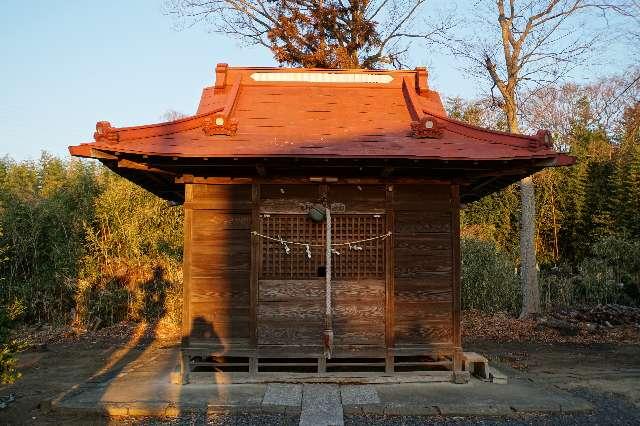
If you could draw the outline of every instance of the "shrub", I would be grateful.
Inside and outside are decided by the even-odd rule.
[[[180,322],[182,287],[182,209],[171,205],[128,181],[108,172],[104,177],[103,191],[96,198],[93,205],[95,217],[94,222],[87,225],[85,230],[87,251],[82,260],[75,300],[77,308],[76,322],[85,327],[93,327],[109,325],[125,320],[142,321],[154,324],[166,316],[171,322]]]
[[[640,304],[640,241],[617,236],[607,236],[596,242],[591,248],[591,255],[583,260],[579,266],[580,278],[580,285],[576,290],[576,297],[582,302],[588,304],[610,303],[633,304]]]
[[[103,326],[124,320],[157,321],[160,317],[179,322],[181,305],[182,209],[156,197],[94,162],[74,160],[65,161],[43,154],[39,161],[15,162],[7,158],[0,159],[0,203],[6,207],[0,211],[0,226],[6,231],[0,238],[0,246],[4,246],[9,261],[0,265],[0,276],[6,278],[0,287],[0,305],[10,310],[17,320],[28,323],[69,323],[73,320],[79,325],[87,327]]]
[[[4,384],[15,382],[21,375],[16,369],[16,365],[17,361],[15,357],[15,352],[17,352],[17,344],[10,338],[10,328],[12,321],[4,307],[0,305],[0,383]]]
[[[461,276],[462,280],[462,301],[463,309],[478,309],[485,312],[505,311],[516,314],[521,306],[521,292],[514,262],[505,253],[500,251],[494,242],[469,238],[463,238],[461,242],[462,266]]]

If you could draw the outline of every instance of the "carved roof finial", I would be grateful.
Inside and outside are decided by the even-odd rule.
[[[107,121],[100,121],[96,123],[96,131],[94,134],[94,140],[97,142],[112,142],[117,143],[119,140],[119,136],[118,132],[116,128],[112,127],[111,123]]]

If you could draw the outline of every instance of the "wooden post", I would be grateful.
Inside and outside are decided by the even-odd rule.
[[[393,185],[388,185],[385,189],[386,196],[385,206],[387,227],[386,232],[392,232],[392,235],[386,238],[385,242],[386,266],[385,277],[386,281],[385,292],[385,340],[386,346],[385,373],[393,373],[395,369],[394,365],[395,355],[395,309],[394,262],[395,256],[394,239],[395,227],[393,203],[394,189]]]
[[[452,360],[454,373],[462,370],[461,323],[461,280],[460,233],[460,200],[459,185],[451,185],[450,201],[451,221],[452,265],[453,269],[452,272],[453,302],[452,306],[453,314],[452,316],[453,322],[452,326],[454,351]]]
[[[183,263],[183,294],[182,327],[182,348],[189,347],[189,340],[192,326],[191,321],[190,307],[191,301],[190,296],[191,276],[192,244],[191,240],[192,228],[192,221],[193,213],[191,208],[184,207],[184,240]],[[194,189],[192,184],[185,184],[185,203],[193,202],[193,191]]]
[[[325,278],[325,319],[324,342],[324,349],[325,357],[330,359],[331,357],[333,346],[333,337],[332,310],[331,295],[332,291],[331,280],[331,264],[332,260],[331,237],[331,215],[330,206],[327,204],[326,211],[326,242],[325,253],[326,257]]]

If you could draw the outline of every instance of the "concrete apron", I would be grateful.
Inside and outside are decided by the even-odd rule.
[[[277,413],[300,416],[300,425],[343,424],[343,416],[353,414],[420,415],[473,416],[509,416],[532,412],[567,413],[590,411],[592,407],[588,402],[557,389],[544,387],[524,379],[511,379],[509,384],[498,385],[473,379],[468,384],[438,383],[419,383],[360,385],[314,384],[269,384],[173,385],[157,377],[132,374],[114,378],[104,383],[86,383],[51,404],[52,409],[67,412],[116,416],[162,416],[173,417],[195,412],[243,414],[241,413]]]
[[[43,401],[42,407],[75,414],[119,416],[145,416],[174,417],[194,412],[243,414],[241,413],[277,413],[300,416],[300,425],[342,424],[344,415],[358,414],[479,416],[507,416],[533,412],[566,413],[589,411],[593,408],[585,401],[556,388],[544,387],[510,371],[507,384],[497,384],[472,378],[467,384],[441,383],[390,383],[359,385],[350,384],[272,383],[236,384],[196,384],[179,385],[170,383],[170,376],[176,364],[178,349],[172,348],[164,350],[156,349],[120,368],[113,368],[86,382],[75,386],[53,400]]]

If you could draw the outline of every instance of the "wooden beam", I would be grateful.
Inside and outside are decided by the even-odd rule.
[[[395,168],[390,166],[385,166],[381,174],[381,177],[386,178],[390,177],[393,172],[394,172]]]
[[[318,183],[310,177],[275,177],[270,178],[250,177],[200,177],[187,174],[175,178],[175,183],[180,184],[193,183],[217,185],[224,184],[226,185],[239,184],[243,185],[256,183],[263,184],[295,184]],[[453,179],[413,178],[392,177],[386,178],[336,178],[336,180],[330,182],[331,184],[346,185],[370,185],[393,184],[450,184]]]

